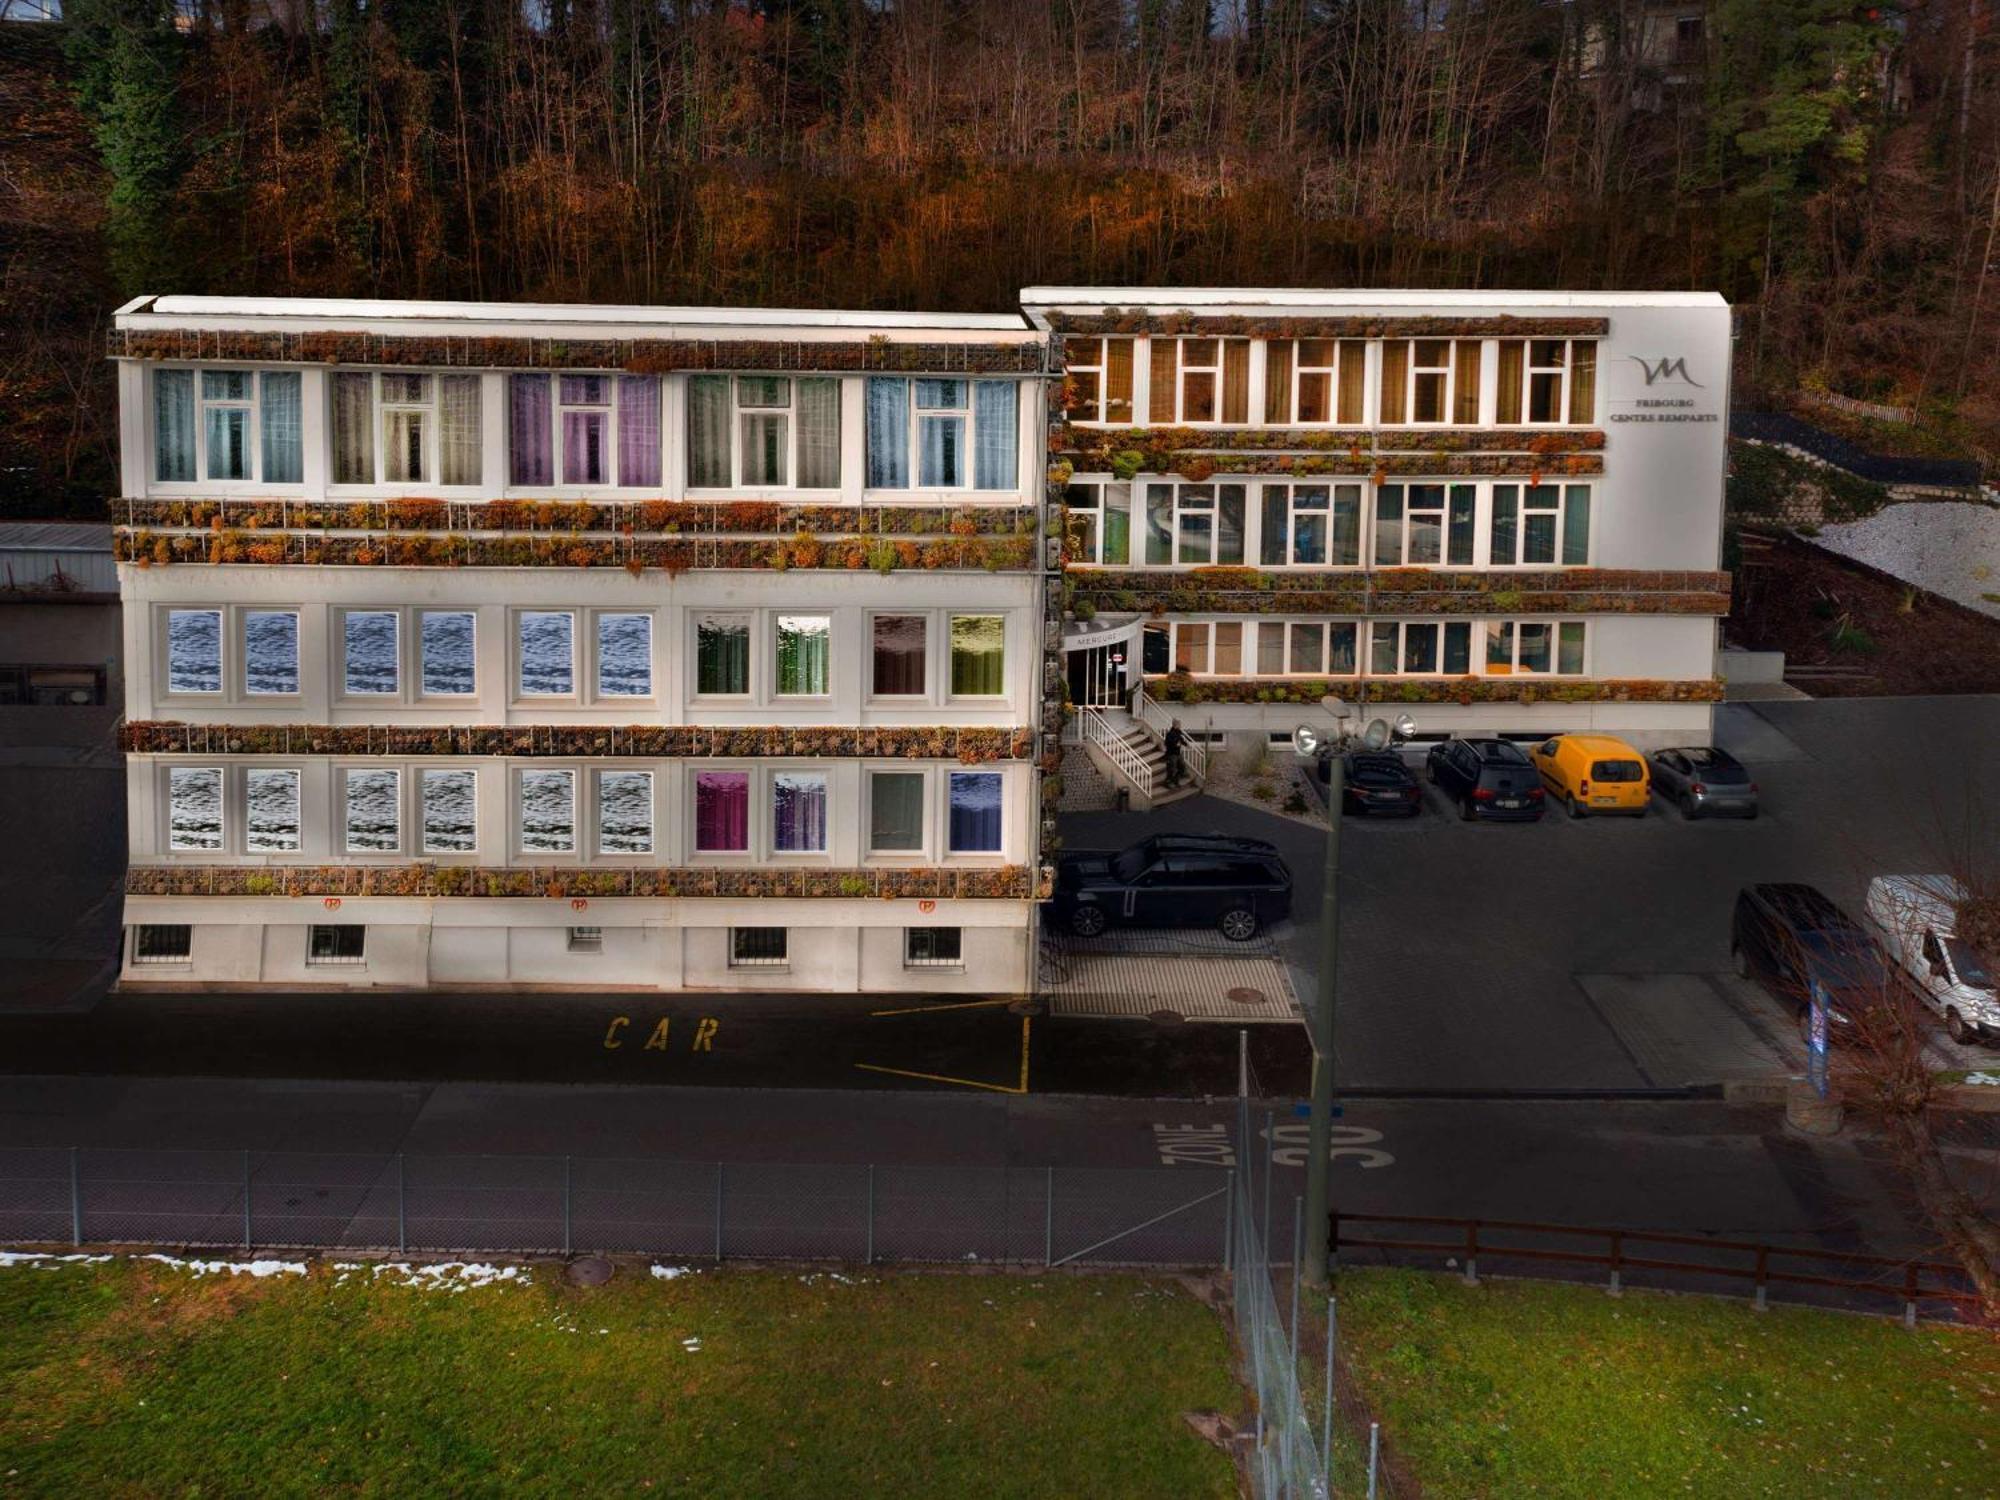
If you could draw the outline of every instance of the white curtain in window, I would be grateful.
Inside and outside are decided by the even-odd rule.
[[[384,482],[423,483],[426,478],[424,457],[425,429],[428,424],[429,412],[421,408],[391,409],[383,411],[384,442]]]
[[[192,482],[195,476],[195,452],[193,374],[187,370],[159,370],[154,372],[154,413],[157,480],[164,482]]]
[[[372,376],[365,373],[336,373],[333,377],[333,406],[332,479],[335,484],[369,484],[375,482],[372,421]]]
[[[800,488],[837,488],[840,483],[840,381],[833,379],[799,379],[796,385],[799,432],[796,482]]]
[[[727,488],[732,482],[730,455],[730,382],[727,376],[695,375],[688,378],[687,442],[688,486],[694,488]]]
[[[920,466],[919,483],[922,487],[959,488],[964,486],[965,419],[961,416],[919,415]]]
[[[438,481],[446,485],[478,485],[482,476],[481,441],[481,379],[475,375],[447,375],[439,378],[440,399]]]
[[[869,488],[909,488],[909,382],[905,378],[869,378],[866,390],[866,483]]]
[[[979,489],[1014,489],[1017,483],[1017,392],[1013,382],[982,381],[974,383],[975,413],[975,487]]]
[[[262,482],[296,484],[302,480],[301,377],[297,372],[273,371],[260,376],[261,402]]]
[[[619,484],[628,487],[654,487],[661,482],[661,388],[658,376],[621,376],[617,382]]]

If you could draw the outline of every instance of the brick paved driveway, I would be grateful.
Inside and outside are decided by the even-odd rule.
[[[1646,819],[1573,822],[1555,814],[1534,825],[1465,825],[1429,790],[1425,815],[1413,823],[1345,823],[1343,837],[1338,1075],[1343,1087],[1620,1088],[1713,1081],[1745,1070],[1744,1056],[1762,1042],[1777,1063],[1791,1044],[1788,1017],[1729,973],[1728,926],[1734,892],[1747,881],[1802,880],[1817,884],[1858,914],[1867,879],[1876,873],[1940,868],[1942,849],[1968,841],[2000,854],[2000,697],[1962,697],[1725,705],[1717,736],[1751,766],[1766,799],[1760,820],[1686,823],[1656,802]],[[1062,820],[1069,847],[1114,847],[1155,830],[1218,831],[1267,837],[1280,845],[1298,880],[1297,923],[1282,938],[1302,999],[1315,995],[1323,839],[1304,824],[1201,797],[1148,815],[1082,814]]]

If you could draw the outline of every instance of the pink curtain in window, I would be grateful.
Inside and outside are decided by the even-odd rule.
[[[619,467],[617,483],[624,486],[657,486],[661,479],[661,398],[659,377],[654,376],[626,377],[619,378],[618,389],[619,436],[618,441]]]
[[[548,486],[554,482],[552,449],[550,380],[547,375],[515,374],[510,378],[510,418],[509,431],[511,484],[522,486]]]
[[[696,849],[706,852],[742,852],[748,849],[748,807],[749,777],[747,772],[699,772],[696,777]]]

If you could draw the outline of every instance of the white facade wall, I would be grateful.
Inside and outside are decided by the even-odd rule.
[[[1042,585],[1039,571],[794,569],[628,573],[618,568],[124,564],[120,564],[127,720],[239,726],[641,726],[1036,729],[1042,714]],[[984,872],[1038,864],[1038,773],[1032,761],[823,756],[714,758],[323,754],[132,754],[128,757],[130,859],[142,867],[340,865],[871,871],[915,867]],[[1014,899],[204,896],[131,894],[123,982],[169,986],[356,987],[504,986],[719,991],[1018,993],[1033,988],[1033,902]],[[340,365],[119,360],[123,493],[133,499],[764,500],[803,505],[1040,506],[1044,479],[1044,389],[1038,373],[991,375],[954,368],[883,373],[1006,382],[1016,418],[1015,486],[991,489],[966,488],[867,488],[865,376],[794,369],[771,374],[840,380],[839,487],[690,487],[685,443],[688,374],[663,375],[661,483],[639,487],[511,484],[508,371],[478,371],[482,484],[334,484],[330,459],[332,375]],[[1038,366],[1040,339],[1020,318],[163,298],[139,300],[120,313],[119,329],[141,333],[367,333],[452,338],[755,340],[789,348],[823,342],[1019,344]],[[157,411],[149,371],[157,367],[300,371],[303,468],[294,484],[156,478]],[[599,852],[593,776],[612,771],[652,774],[653,851],[643,854]],[[694,620],[710,610],[751,617],[750,692],[722,698],[696,692]],[[418,622],[427,608],[474,615],[474,692],[446,697],[422,692]],[[643,697],[597,692],[594,619],[602,611],[650,617],[652,683]],[[694,776],[704,769],[750,773],[749,849],[723,854],[695,848]],[[870,690],[871,620],[876,613],[922,616],[928,629],[924,691],[883,698]],[[519,615],[528,610],[574,615],[574,692],[556,696],[521,691]],[[354,610],[398,612],[399,673],[391,694],[346,691],[343,618]],[[420,777],[427,768],[475,773],[475,848],[446,854],[423,849]],[[399,848],[369,853],[347,848],[344,778],[353,771],[401,772]],[[770,778],[791,769],[827,776],[825,849],[805,855],[774,848]],[[243,615],[272,610],[297,613],[298,691],[253,693],[243,670]],[[950,622],[959,613],[1004,619],[1005,686],[996,694],[954,695],[950,675]],[[219,692],[175,691],[168,670],[168,616],[185,609],[218,611],[223,645]],[[885,854],[868,848],[869,777],[879,771],[924,777],[922,847]],[[575,773],[575,849],[564,853],[523,845],[519,776],[562,769]],[[245,777],[269,769],[299,774],[299,848],[267,853],[248,847]],[[777,693],[775,646],[778,616],[823,615],[829,628],[827,692],[804,698]],[[999,776],[1002,786],[1001,848],[969,854],[950,847],[949,786],[954,772]],[[222,771],[221,848],[175,848],[168,789],[175,768]],[[732,928],[785,928],[783,963],[732,964]],[[311,928],[360,925],[367,931],[361,961],[312,962]],[[909,962],[910,928],[958,928],[961,960]],[[185,961],[141,961],[139,927],[189,927]]]

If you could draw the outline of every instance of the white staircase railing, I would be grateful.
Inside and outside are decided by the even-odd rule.
[[[1153,768],[1134,746],[1128,742],[1100,709],[1088,706],[1079,706],[1077,710],[1078,720],[1084,740],[1102,751],[1112,764],[1143,796],[1151,797],[1153,790]]]
[[[1132,713],[1135,718],[1152,730],[1163,740],[1171,726],[1174,716],[1166,707],[1148,697],[1142,683],[1134,688]],[[1205,782],[1208,774],[1208,758],[1206,749],[1190,737],[1182,749],[1183,762],[1197,782]]]

